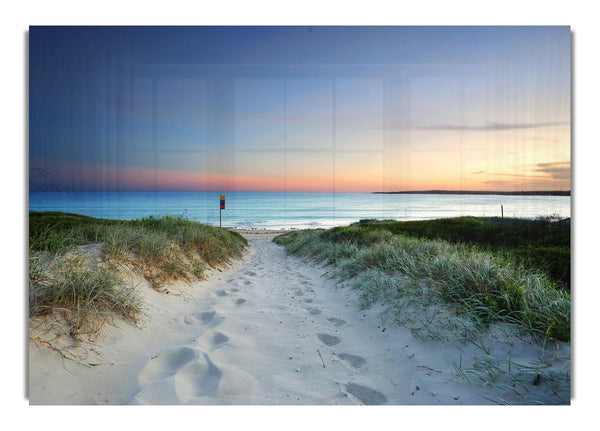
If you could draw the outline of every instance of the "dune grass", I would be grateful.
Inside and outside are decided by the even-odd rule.
[[[294,231],[277,237],[273,240],[284,247],[291,253],[334,266],[330,275],[346,282],[361,292],[362,305],[367,307],[376,302],[387,304],[391,314],[405,323],[420,314],[426,322],[413,322],[414,326],[436,338],[442,329],[430,323],[445,321],[445,328],[455,332],[460,327],[462,331],[470,331],[464,319],[481,328],[494,322],[508,322],[547,339],[570,341],[570,294],[561,281],[553,280],[544,269],[514,258],[509,249],[497,247],[497,236],[489,236],[486,244],[482,234],[471,234],[471,238],[478,237],[477,241],[458,241],[458,227],[482,223],[481,231],[496,231],[495,226],[486,227],[487,220],[466,220],[455,219],[415,222],[363,222],[352,226],[321,230]],[[426,238],[435,236],[434,231],[448,231],[440,237],[454,236],[454,241]],[[528,221],[516,223],[520,230]],[[410,223],[409,228],[402,227],[402,223]]]
[[[570,219],[561,219],[550,217],[542,217],[535,219],[525,219],[490,217],[485,218],[465,217],[458,217],[423,221],[394,221],[362,220],[353,226],[364,232],[389,232],[393,234],[403,234],[413,237],[428,239],[441,239],[453,244],[468,244],[477,245],[480,249],[492,252],[497,255],[503,255],[514,263],[536,271],[542,271],[557,282],[559,288],[570,290],[571,265],[570,258],[571,226]],[[336,235],[333,231],[330,235]]]
[[[129,221],[100,219],[74,214],[55,212],[29,212],[29,313],[31,317],[59,313],[70,325],[72,334],[92,332],[106,320],[114,315],[134,322],[142,309],[142,304],[133,287],[125,285],[119,274],[123,265],[132,268],[148,280],[154,288],[159,289],[168,281],[179,279],[191,280],[203,278],[206,270],[224,265],[241,255],[248,242],[238,234],[222,229],[197,223],[178,217],[147,218]]]
[[[67,332],[75,338],[84,333],[94,333],[105,322],[116,316],[132,322],[136,321],[142,306],[140,299],[132,288],[123,284],[116,274],[92,261],[86,254],[79,252],[68,252],[64,254],[42,254],[29,257],[29,316],[58,314],[68,326]]]

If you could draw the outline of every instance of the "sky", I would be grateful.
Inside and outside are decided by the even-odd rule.
[[[444,190],[512,191],[533,190],[571,190],[571,34],[569,26],[536,27],[182,27],[33,27],[29,27],[29,190],[101,191],[348,192]]]

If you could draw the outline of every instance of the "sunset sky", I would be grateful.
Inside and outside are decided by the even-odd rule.
[[[569,27],[29,27],[29,190],[118,191],[216,191],[359,192],[444,189],[453,190],[571,190],[571,36]]]

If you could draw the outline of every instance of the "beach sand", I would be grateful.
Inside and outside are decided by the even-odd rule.
[[[188,284],[181,282],[168,285],[168,294],[155,291],[142,279],[132,278],[146,305],[145,316],[137,327],[120,320],[105,326],[96,338],[64,351],[77,360],[69,360],[43,344],[29,342],[29,399],[31,404],[154,404],[252,405],[355,405],[359,404],[430,405],[493,404],[499,399],[522,404],[546,395],[542,385],[529,385],[530,391],[523,398],[512,389],[486,384],[475,376],[467,380],[456,370],[472,368],[483,352],[473,346],[462,346],[436,341],[426,342],[413,336],[410,330],[382,320],[383,306],[362,310],[358,307],[358,293],[327,277],[328,268],[286,255],[285,250],[270,240],[282,231],[240,230],[251,245],[243,258],[222,271],[214,270],[207,280]],[[504,351],[517,363],[539,363],[539,346],[499,333],[489,337],[498,352]],[[547,346],[545,361],[559,373],[568,372],[570,365],[569,344]]]

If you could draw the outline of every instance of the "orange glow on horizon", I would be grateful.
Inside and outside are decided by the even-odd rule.
[[[129,167],[105,166],[79,163],[73,164],[61,163],[54,165],[49,177],[52,181],[60,184],[61,171],[67,172],[77,181],[76,185],[82,189],[95,184],[103,184],[108,191],[117,188],[124,191],[184,191],[277,192],[360,193],[403,191],[449,190],[481,191],[570,190],[568,181],[554,180],[544,175],[519,176],[508,174],[485,174],[477,172],[467,175],[463,178],[456,172],[414,170],[394,177],[382,175],[381,169],[368,170],[342,169],[335,176],[332,169],[326,172],[288,172],[281,170],[278,175],[268,177],[263,175],[230,175],[138,167]]]

